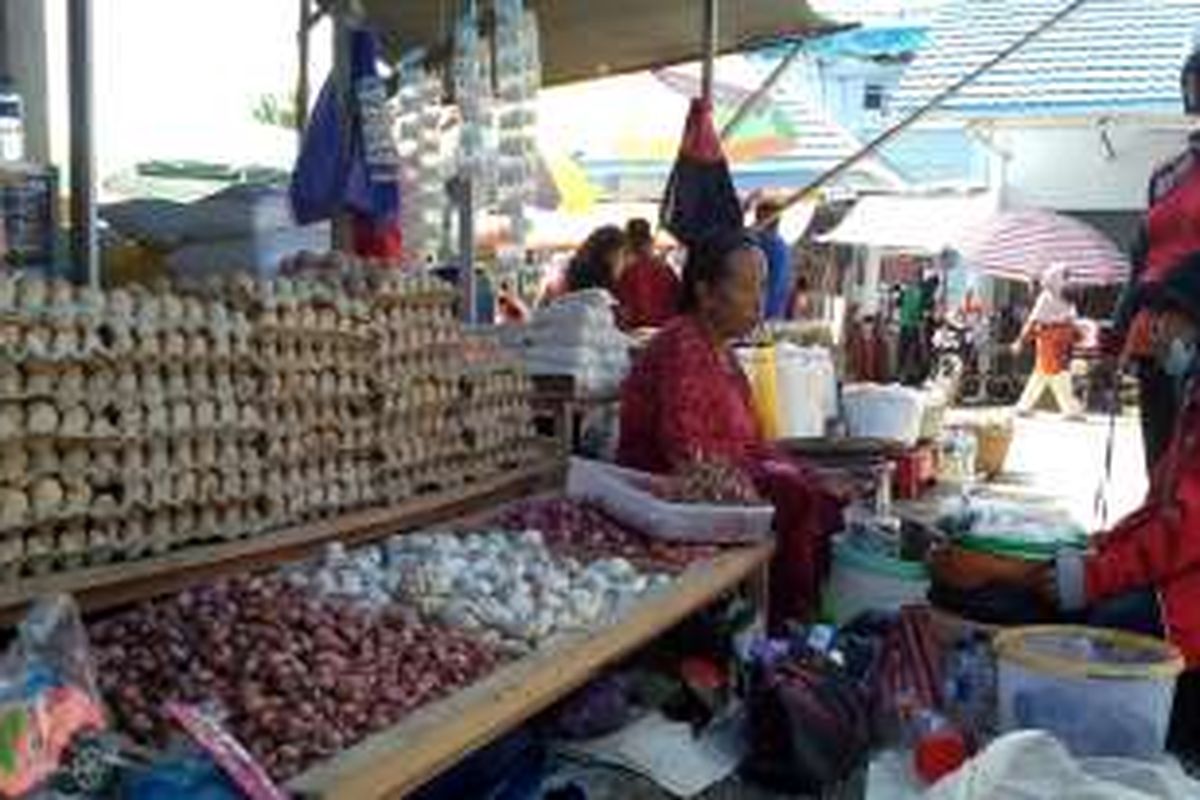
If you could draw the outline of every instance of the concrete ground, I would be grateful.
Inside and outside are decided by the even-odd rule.
[[[1139,425],[1135,416],[1121,416],[1111,425],[1108,417],[1090,417],[1082,421],[1069,421],[1055,414],[1037,414],[1029,419],[1016,419],[1016,429],[1005,471],[988,489],[990,493],[1029,499],[1060,508],[1087,530],[1101,530],[1140,506],[1147,489],[1147,479]],[[1107,526],[1096,509],[1096,495],[1102,484],[1106,485],[1105,494],[1108,506]],[[1113,443],[1112,474],[1105,484],[1105,461],[1111,429]]]

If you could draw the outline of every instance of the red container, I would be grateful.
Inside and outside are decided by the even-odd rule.
[[[923,444],[908,450],[895,458],[894,487],[894,495],[896,499],[909,500],[918,498],[926,488],[936,483],[937,469],[937,450],[932,444]]]

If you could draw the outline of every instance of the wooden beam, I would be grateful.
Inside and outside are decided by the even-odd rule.
[[[514,471],[451,490],[414,498],[401,504],[353,512],[234,541],[188,547],[150,558],[11,580],[0,586],[0,624],[9,625],[19,621],[30,601],[42,596],[71,592],[85,612],[98,611],[178,591],[216,578],[270,568],[311,555],[330,542],[340,541],[348,545],[361,544],[400,532],[455,519],[562,483],[563,463],[555,460],[542,465]]]
[[[709,562],[695,565],[678,577],[670,587],[638,604],[620,621],[592,633],[566,635],[532,655],[508,665],[447,698],[421,708],[398,725],[369,738],[331,760],[315,766],[292,781],[288,788],[301,796],[325,798],[395,798],[405,796],[469,754],[516,727],[588,681],[607,668],[764,569],[774,548],[767,544],[734,549]]]

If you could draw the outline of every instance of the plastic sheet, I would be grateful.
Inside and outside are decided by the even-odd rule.
[[[1112,758],[1075,760],[1058,740],[1045,732],[1023,731],[1000,738],[964,766],[960,771],[936,784],[927,794],[928,800],[1013,800],[1017,798],[1054,798],[1058,800],[1190,800],[1200,796],[1200,784],[1188,778],[1174,761],[1142,761]]]

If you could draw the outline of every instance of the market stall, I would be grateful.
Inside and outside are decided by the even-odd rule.
[[[31,602],[69,592],[84,612],[96,678],[121,730],[150,745],[164,729],[160,702],[220,698],[239,736],[271,776],[318,796],[357,797],[406,794],[481,745],[520,724],[679,622],[744,584],[759,584],[772,547],[763,540],[730,549],[658,543],[607,522],[576,502],[544,497],[510,509],[505,504],[562,485],[562,457],[532,433],[531,387],[515,359],[452,320],[453,291],[430,277],[384,273],[333,257],[269,282],[237,277],[184,291],[92,290],[26,276],[0,279],[0,311],[5,339],[0,386],[0,433],[5,448],[0,493],[6,574],[0,612],[9,623],[21,620]],[[341,731],[330,741],[308,738],[316,723],[290,733],[272,728],[253,701],[230,688],[257,679],[269,702],[279,703],[289,685],[331,704],[318,713],[342,714],[345,704],[379,702],[382,696],[344,696],[340,678],[325,696],[315,660],[300,684],[270,672],[269,641],[306,641],[305,627],[317,619],[335,619],[367,638],[426,634],[479,657],[452,679],[406,669],[408,698],[369,719],[322,717]],[[503,616],[457,616],[442,593],[456,573],[393,573],[387,590],[371,588],[369,567],[383,563],[433,564],[432,553],[459,548],[443,569],[463,570],[503,555],[510,564],[522,548],[568,602],[557,618],[535,604],[524,622]],[[259,613],[288,615],[284,606],[310,610],[263,639],[237,631],[263,630]],[[193,652],[177,648],[209,635],[228,636],[245,668],[233,669],[220,642]],[[355,667],[374,675],[391,663],[371,657]],[[371,599],[386,617],[368,617],[355,602]],[[433,525],[457,533],[405,533]]]

